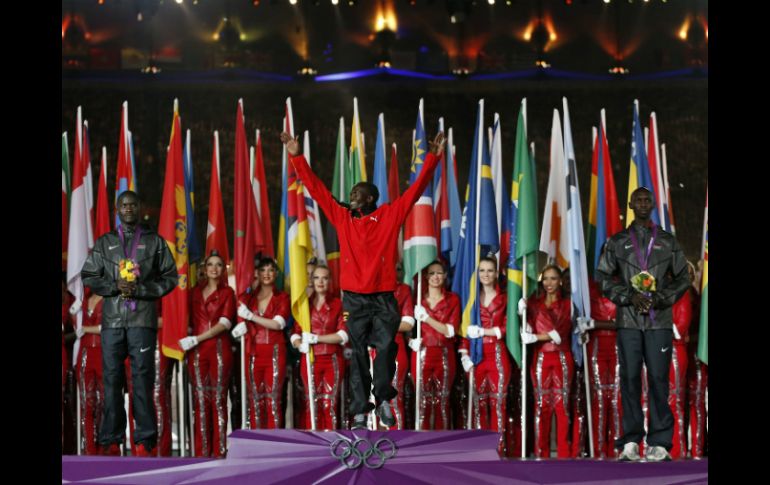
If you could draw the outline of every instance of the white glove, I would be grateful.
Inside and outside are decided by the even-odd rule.
[[[302,342],[304,343],[313,344],[317,344],[318,342],[318,336],[319,335],[308,332],[303,332],[302,335]]]
[[[426,309],[421,305],[416,305],[414,309],[414,313],[416,320],[422,322],[426,321],[429,316],[429,315]]]
[[[179,340],[180,347],[185,351],[187,351],[198,345],[198,341],[197,336],[189,336],[183,338]]]
[[[528,345],[534,343],[538,341],[538,339],[536,335],[529,332],[522,332],[521,335],[522,340],[523,344]]]
[[[85,335],[85,331],[83,327],[80,327],[75,329],[76,338],[79,339],[80,339]]]
[[[521,317],[523,315],[525,310],[527,306],[526,301],[524,298],[521,298],[518,303],[518,313]]]
[[[309,352],[310,348],[310,346],[308,342],[303,341],[298,347],[299,352],[306,354]]]
[[[247,327],[245,322],[242,322],[235,326],[231,333],[234,338],[238,339],[245,335],[247,331]]]
[[[69,314],[73,315],[77,314],[80,310],[82,306],[82,301],[80,300],[75,300],[72,304],[69,309]]]
[[[410,349],[415,352],[419,352],[421,345],[421,338],[410,339],[408,346],[409,345]]]
[[[253,320],[254,318],[254,313],[249,310],[246,306],[245,304],[241,303],[238,308],[237,313],[239,317],[245,320]]]
[[[595,329],[595,322],[592,318],[588,317],[577,317],[577,322],[580,333],[584,333],[589,330]]]
[[[483,337],[484,333],[484,329],[482,327],[475,325],[469,325],[467,328],[467,337],[470,338],[476,338]]]
[[[349,360],[352,358],[353,352],[352,348],[347,347],[343,349],[343,357],[345,360]]]
[[[465,372],[470,372],[473,367],[473,363],[469,356],[467,354],[463,354],[461,358],[461,363]]]

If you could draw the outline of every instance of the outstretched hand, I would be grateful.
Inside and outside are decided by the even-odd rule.
[[[434,154],[435,156],[440,157],[443,152],[445,141],[444,134],[440,130],[432,141],[429,141],[430,152]]]
[[[295,156],[299,154],[299,146],[298,137],[292,137],[288,132],[283,132],[280,136],[281,142],[285,144],[288,152],[291,156]]]

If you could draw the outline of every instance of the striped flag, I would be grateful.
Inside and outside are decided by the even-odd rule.
[[[69,222],[67,270],[67,288],[81,305],[81,310],[76,313],[76,328],[81,328],[83,324],[83,317],[82,304],[84,297],[84,289],[80,273],[88,255],[94,244],[92,224],[88,199],[88,186],[90,182],[87,149],[84,145],[85,141],[81,107],[77,107],[74,158],[72,177],[72,187]],[[78,338],[73,351],[73,364],[75,366],[79,343]]]
[[[358,108],[357,98],[354,96],[354,112],[351,133],[350,158],[349,161],[353,182],[351,187],[357,183],[363,181],[367,181],[366,165],[365,160],[365,153],[362,145],[363,139],[363,134],[361,133]]]
[[[703,246],[702,250],[703,266],[701,286],[701,306],[697,356],[702,362],[708,365],[708,193],[707,191],[706,205],[704,217]]]
[[[483,162],[484,141],[483,126],[484,101],[482,98],[478,104],[473,147],[464,207],[460,231],[457,261],[454,278],[452,282],[452,291],[458,294],[462,310],[460,330],[460,335],[467,336],[468,325],[481,325],[480,312],[478,297],[479,290],[478,269],[480,254],[480,248],[478,242],[479,228],[478,219],[479,215],[481,184],[481,166]],[[483,359],[482,343],[480,338],[470,339],[470,357],[476,366]]]
[[[433,208],[435,216],[434,225],[434,231],[437,241],[437,247],[442,259],[449,263],[450,259],[450,253],[452,249],[451,228],[451,224],[448,195],[447,170],[447,164],[446,151],[443,150],[440,162],[435,170],[433,183],[434,191],[434,195]],[[444,121],[442,117],[439,120],[439,131],[444,132]]]
[[[121,118],[121,124],[119,136],[115,192],[115,202],[117,202],[118,198],[123,191],[130,190],[138,193],[135,181],[135,176],[133,158],[132,142],[130,136],[128,125],[128,104],[126,100],[122,105]],[[116,211],[115,216],[115,228],[121,224]]]
[[[389,202],[394,199],[390,198],[386,165],[386,144],[385,137],[384,114],[380,113],[378,118],[376,144],[375,147],[375,156],[373,172],[373,183],[378,189],[379,193],[378,206]]]
[[[97,195],[94,230],[94,241],[111,230],[110,223],[110,214],[106,188],[107,180],[107,156],[106,147],[102,147],[102,153]]]
[[[653,192],[653,200],[657,200],[647,158],[639,117],[639,107],[638,100],[634,100],[633,120],[631,150],[629,177],[627,199],[626,228],[634,221],[634,216],[633,212],[628,205],[630,202],[631,195],[638,187],[645,187]],[[657,208],[655,205],[651,215],[651,219],[655,224],[660,224],[660,220]]]
[[[446,157],[447,177],[447,199],[449,207],[450,219],[451,247],[450,255],[448,259],[450,266],[450,275],[452,275],[457,262],[457,257],[459,246],[460,229],[462,218],[462,210],[458,190],[458,184],[456,158],[456,151],[453,142],[453,129],[449,127],[446,149],[442,155]]]
[[[227,265],[230,261],[229,248],[227,236],[224,209],[222,201],[220,173],[220,163],[219,140],[218,131],[215,131],[213,137],[213,146],[211,170],[211,176],[209,196],[209,202],[205,253],[210,254],[215,249],[223,259]]]
[[[400,181],[398,167],[396,143],[392,143],[391,158],[388,180],[388,193],[390,201],[397,199],[400,195]],[[396,261],[401,261],[403,258],[403,225],[399,230],[399,236],[398,236]]]
[[[566,184],[568,194],[567,201],[567,225],[569,254],[568,252],[571,284],[571,296],[572,308],[571,315],[573,322],[573,334],[578,335],[576,317],[590,317],[591,311],[584,235],[579,187],[567,100],[563,97],[564,121],[564,145]],[[577,366],[581,367],[583,363],[582,348],[579,337],[574,336],[571,340],[573,355]]]
[[[320,262],[325,264],[326,260],[326,251],[323,230],[322,232],[321,213],[316,202],[310,193],[303,189],[305,210],[312,247],[311,254]],[[303,153],[309,166],[311,166],[310,142],[309,131],[305,130],[304,135]]]
[[[197,229],[194,211],[195,206],[194,199],[194,176],[193,167],[191,159],[190,138],[190,130],[186,130],[186,137],[183,151],[184,169],[185,195],[187,214],[187,240],[189,259],[189,287],[194,288],[197,283],[197,277],[198,265],[202,257],[200,241],[197,236]]]
[[[412,285],[414,276],[418,274],[422,269],[437,258],[437,249],[436,236],[434,232],[433,193],[433,186],[429,183],[416,203],[409,211],[404,226],[404,283]],[[423,100],[420,99],[415,131],[415,141],[412,156],[409,184],[414,184],[423,167],[425,156],[428,150],[423,121]]]
[[[289,218],[288,211],[289,196],[288,191],[289,186],[288,181],[288,152],[284,144],[282,151],[282,176],[281,203],[279,219],[278,236],[278,243],[276,253],[276,259],[279,269],[279,274],[276,280],[276,286],[286,291],[290,291],[290,280],[288,276],[290,272],[289,248],[287,235]],[[293,121],[284,117],[282,120],[282,130],[294,137],[293,125]]]
[[[335,162],[332,185],[332,195],[338,201],[344,203],[348,201],[350,189],[348,186],[349,180],[346,168],[348,166],[347,159],[347,153],[345,148],[344,119],[342,116],[339,121],[338,135],[335,153]],[[327,222],[325,236],[325,245],[327,252],[327,264],[330,269],[330,274],[332,282],[332,290],[336,296],[339,296],[340,280],[340,253],[338,237],[335,227]]]
[[[497,231],[500,237],[498,245],[500,249],[496,253],[497,261],[507,261],[510,248],[510,232],[507,226],[508,218],[508,196],[503,173],[502,149],[501,147],[502,132],[499,114],[495,112],[491,143],[491,168],[492,180],[494,188],[494,197],[496,212],[496,219]],[[505,273],[503,265],[499,263],[499,270],[501,274]]]
[[[522,347],[520,338],[521,318],[517,311],[519,299],[528,296],[536,289],[538,237],[537,232],[537,200],[534,158],[527,145],[527,122],[526,99],[522,99],[517,123],[514,156],[514,165],[511,188],[511,199],[509,207],[510,253],[507,265],[507,298],[508,302],[507,311],[506,345],[518,366],[522,366]],[[525,273],[527,280],[527,295],[523,291]],[[523,268],[525,255],[527,259],[525,272]]]
[[[162,298],[162,310],[163,326],[161,332],[161,346],[163,355],[181,361],[184,357],[184,352],[179,345],[179,340],[187,335],[189,316],[189,265],[188,242],[187,211],[182,140],[182,133],[177,100],[175,99],[170,141],[167,155],[165,177],[158,233],[166,242],[175,261],[178,275],[178,283],[172,291]]]
[[[592,161],[592,173],[590,193],[588,236],[588,246],[589,274],[594,275],[598,264],[602,246],[613,235],[622,229],[619,207],[606,134],[606,124],[604,120],[604,109],[601,113],[601,121],[597,136],[594,142],[594,149]]]
[[[670,189],[669,185],[666,155],[666,145],[661,143],[661,154],[663,174],[663,188],[665,196],[665,209],[666,211],[664,215],[667,226],[666,230],[668,230],[674,235],[676,231]]]
[[[566,174],[565,169],[565,161],[564,144],[560,119],[558,110],[554,109],[553,116],[550,151],[550,172],[540,239],[540,250],[548,255],[548,264],[556,264],[563,269],[569,265],[568,254],[567,222],[566,218],[567,206],[567,188],[564,183]]]

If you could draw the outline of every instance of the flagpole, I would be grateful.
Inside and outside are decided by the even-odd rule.
[[[77,449],[76,454],[81,456],[81,438],[82,440],[81,431],[81,408],[80,410],[81,402],[79,384],[79,379],[77,379],[77,368],[75,368],[73,374],[75,378],[76,398],[76,431]],[[81,368],[81,376],[84,369]]]
[[[180,361],[180,365],[177,366],[177,373],[176,377],[177,383],[177,395],[178,401],[177,412],[179,427],[179,447],[180,457],[186,457],[185,440],[185,413],[183,385],[182,366]]]
[[[312,348],[305,356],[307,372],[308,374],[308,392],[309,404],[311,423],[311,430],[316,431],[316,417],[315,398],[315,394],[313,374],[313,367],[310,361],[312,354]]]
[[[377,421],[376,412],[370,412],[369,415],[369,426],[371,430],[377,430],[378,424],[377,426]],[[371,351],[367,345],[367,351],[369,358],[369,371],[370,375],[373,375],[373,361]],[[373,390],[370,386],[370,395],[369,400],[370,402],[374,401],[376,405],[376,401],[373,394]]]
[[[521,382],[521,391],[522,395],[521,410],[521,458],[526,458],[526,436],[527,424],[526,420],[527,400],[527,371],[527,346],[522,339]],[[527,256],[525,253],[523,257],[522,274],[522,298],[526,298],[527,294],[527,283],[528,279],[527,270]],[[527,320],[527,309],[525,305],[522,317],[522,328],[526,330]],[[513,303],[518,305],[518,301]]]
[[[421,428],[421,418],[420,407],[422,378],[421,373],[422,369],[421,360],[422,343],[416,352],[415,361],[416,365],[415,388],[415,430],[419,431]],[[422,299],[422,283],[421,270],[417,276],[417,305],[420,306]],[[421,342],[421,329],[422,321],[417,320],[417,338],[418,342]]]
[[[190,396],[190,399],[188,399],[188,407],[187,405],[189,422],[191,427],[190,440],[190,455],[193,456],[195,455],[195,434],[193,429],[194,417],[194,405],[192,397],[193,396],[191,379],[187,379],[187,386],[188,396]]]
[[[467,429],[472,429],[473,403],[474,381],[474,377],[475,367],[474,365],[468,373],[469,375],[468,410],[467,411]]]
[[[588,424],[589,448],[589,456],[594,459],[595,455],[593,434],[592,413],[591,398],[587,348],[587,339],[582,343],[583,351],[583,357],[584,381],[586,392],[586,413]]]
[[[240,397],[241,405],[241,417],[242,429],[250,429],[250,425],[247,425],[246,408],[247,401],[245,369],[246,363],[246,340],[244,335],[240,339],[240,352],[241,356],[240,363],[240,373],[241,381],[240,379],[241,389]]]

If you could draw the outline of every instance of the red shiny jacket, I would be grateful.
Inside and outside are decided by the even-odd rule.
[[[615,303],[603,296],[597,284],[593,280],[589,284],[589,288],[591,311],[591,319],[603,321],[615,321],[617,309]],[[604,329],[595,329],[590,333],[595,336],[605,336],[616,337],[616,330]]]
[[[426,300],[427,296],[423,296],[422,305],[433,319],[451,326],[456,334],[460,321],[460,302],[459,297],[455,293],[445,290],[443,298],[437,302],[433,308],[430,308]],[[454,336],[448,338],[425,322],[421,330],[422,345],[426,347],[447,347],[453,344],[454,340]]]
[[[219,323],[220,318],[224,317],[234,324],[236,316],[236,308],[235,293],[233,289],[226,285],[221,285],[210,294],[208,298],[204,298],[203,291],[206,285],[197,285],[193,290],[191,300],[191,319],[192,335],[199,335],[207,331]],[[227,339],[227,332],[222,332],[214,338],[220,338]]]
[[[539,342],[535,344],[537,350],[546,352],[561,351],[570,351],[570,342],[572,326],[570,315],[571,307],[571,299],[558,297],[548,308],[545,303],[545,294],[539,297],[534,296],[529,299],[527,310],[529,323],[532,328],[534,334],[545,334],[555,329],[561,339],[561,343],[557,344],[555,341]]]
[[[241,295],[240,300],[253,312],[257,315],[267,319],[274,319],[274,317],[279,316],[288,324],[290,309],[290,300],[288,294],[275,288],[273,290],[273,294],[268,303],[263,314],[260,315],[258,308],[258,300],[259,286],[257,289]],[[284,334],[282,330],[271,330],[259,324],[249,321],[247,324],[249,342],[257,344],[273,344],[285,342]]]
[[[313,297],[311,298],[310,305],[311,329],[311,333],[321,336],[321,335],[334,334],[341,330],[347,332],[346,325],[343,316],[342,303],[339,298],[328,298],[321,307],[317,308]],[[341,353],[343,348],[340,344],[319,343],[312,346],[313,351],[315,355],[325,355],[337,353]],[[299,324],[295,322],[293,330],[292,339],[295,335],[302,337],[302,330]]]

